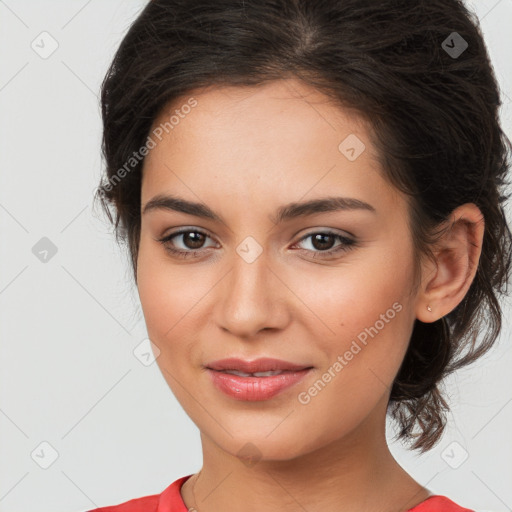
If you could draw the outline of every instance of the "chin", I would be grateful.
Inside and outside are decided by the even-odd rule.
[[[308,453],[319,447],[314,444],[307,444],[307,441],[300,432],[294,433],[284,430],[282,431],[281,435],[277,433],[277,430],[269,435],[262,433],[262,428],[256,428],[253,437],[250,430],[244,430],[244,436],[227,436],[220,440],[215,440],[219,447],[226,452],[240,459],[247,467],[251,467],[260,462],[269,461],[290,461]]]

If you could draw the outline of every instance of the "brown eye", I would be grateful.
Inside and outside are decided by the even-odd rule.
[[[300,243],[311,238],[311,244],[312,249],[305,249],[307,252],[312,253],[314,258],[330,257],[342,252],[347,251],[357,246],[356,241],[350,238],[344,236],[337,233],[327,231],[325,232],[317,232],[311,233],[303,237],[299,242]],[[341,242],[336,246],[335,243],[337,239]]]
[[[199,255],[203,251],[205,241],[210,237],[205,233],[196,229],[184,229],[177,232],[172,233],[158,240],[171,255],[185,258]],[[179,247],[180,244],[183,247]]]
[[[205,238],[206,238],[204,234],[199,232],[189,231],[190,232],[181,233],[183,243],[190,249],[196,249],[200,248],[204,242]]]
[[[331,249],[335,242],[335,236],[331,234],[322,233],[318,233],[312,236],[312,244],[316,249],[321,250],[326,250]]]

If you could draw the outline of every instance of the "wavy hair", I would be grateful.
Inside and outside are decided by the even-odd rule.
[[[511,144],[499,124],[500,93],[476,15],[457,0],[163,0],[150,0],[129,28],[114,57],[100,88],[103,129],[102,151],[106,167],[96,194],[114,227],[117,239],[128,245],[135,282],[140,231],[141,186],[143,158],[133,160],[133,155],[144,145],[154,120],[168,104],[196,88],[220,85],[252,86],[292,76],[328,95],[335,104],[351,109],[369,124],[385,177],[407,196],[410,214],[409,223],[416,253],[415,278],[422,257],[431,257],[433,244],[442,233],[440,227],[454,209],[465,203],[476,203],[484,216],[485,228],[482,251],[475,277],[464,299],[448,315],[430,324],[416,320],[405,357],[392,386],[387,412],[399,425],[398,439],[414,442],[411,448],[426,452],[438,442],[445,428],[448,405],[439,387],[448,374],[475,361],[492,347],[502,328],[502,314],[498,294],[508,292],[511,263],[511,232],[504,213],[506,175],[510,167]],[[467,43],[467,47],[459,56],[449,52],[456,44]],[[132,169],[126,170],[126,162],[132,158]],[[109,207],[114,208],[115,222]]]

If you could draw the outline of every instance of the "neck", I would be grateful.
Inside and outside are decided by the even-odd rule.
[[[187,506],[200,512],[233,512],[243,510],[247,512],[275,509],[285,512],[301,510],[322,510],[326,512],[339,511],[342,503],[344,512],[364,510],[370,512],[404,512],[425,500],[431,493],[411,478],[395,460],[389,450],[385,435],[385,415],[378,435],[374,435],[376,426],[369,420],[358,426],[351,434],[320,448],[288,460],[270,460],[263,458],[252,463],[242,461],[237,456],[227,452],[202,432],[203,465],[198,479],[196,474],[182,486],[182,496]]]

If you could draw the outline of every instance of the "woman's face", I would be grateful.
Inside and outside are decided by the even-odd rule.
[[[250,441],[261,458],[287,460],[335,442],[383,428],[390,388],[405,354],[415,318],[416,302],[412,294],[413,254],[405,198],[382,178],[365,125],[351,113],[331,105],[323,95],[295,80],[282,80],[256,88],[227,87],[198,90],[172,105],[152,125],[154,146],[145,159],[143,172],[141,237],[138,259],[138,288],[149,336],[160,352],[157,361],[170,388],[198,428],[224,450],[234,455]],[[264,357],[278,359],[311,369],[295,375],[301,379],[277,393],[254,392],[235,393],[248,385],[231,383],[231,396],[214,384],[209,364],[228,357],[251,361]],[[144,209],[157,196],[172,196],[184,202],[200,203],[212,216],[175,210],[176,203],[162,201]],[[302,204],[339,198],[337,208],[297,207]],[[164,243],[157,240],[187,230]],[[281,378],[249,377],[277,381]],[[169,250],[181,251],[183,258]]]

